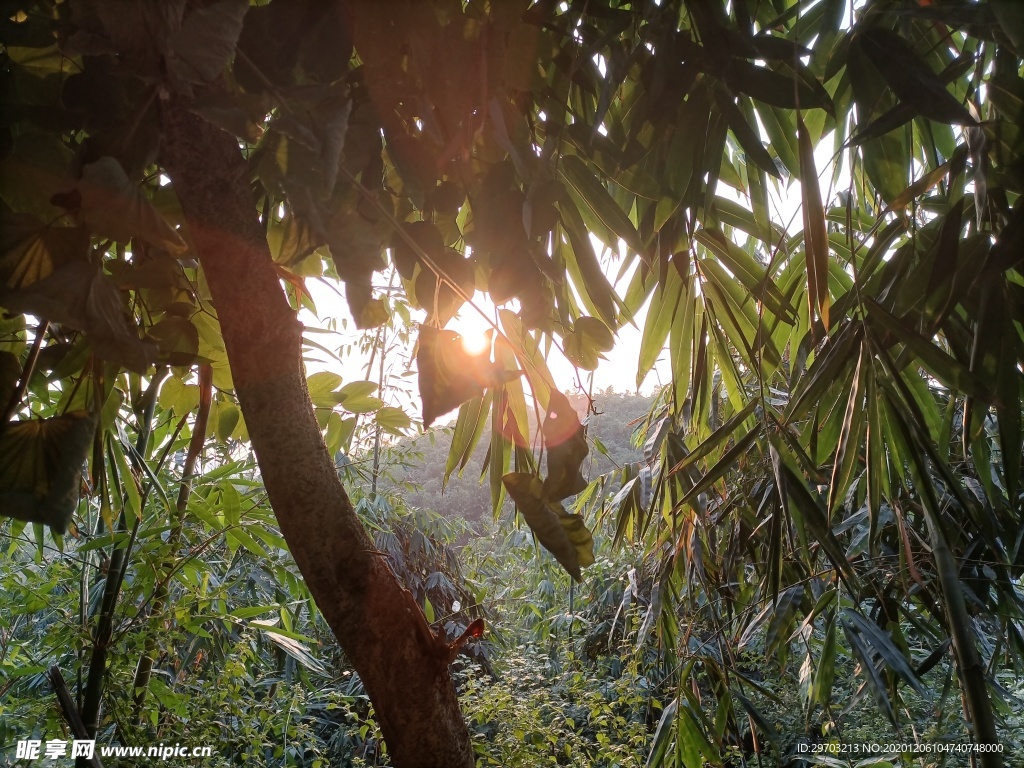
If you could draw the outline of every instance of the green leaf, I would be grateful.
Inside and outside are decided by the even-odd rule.
[[[178,233],[159,213],[140,188],[129,179],[118,160],[108,155],[84,166],[77,187],[81,202],[77,214],[78,218],[96,234],[125,244],[135,236],[166,252],[177,255],[187,252],[188,246]]]
[[[926,699],[930,698],[930,693],[913,670],[909,662],[903,653],[892,641],[887,635],[884,630],[857,611],[849,608],[844,608],[841,613],[842,620],[855,627],[867,643],[878,653],[888,666],[909,684],[920,695]]]
[[[428,318],[442,326],[455,316],[464,303],[463,296],[472,297],[475,290],[475,276],[472,261],[451,248],[445,248],[438,254],[431,256],[431,264],[421,264],[421,270],[415,281],[415,293],[416,305],[428,311]]]
[[[884,681],[876,668],[870,651],[859,632],[855,631],[852,625],[844,615],[840,619],[850,647],[858,661],[861,669],[866,676],[879,708],[894,727],[898,728],[898,721]]]
[[[195,363],[198,355],[199,343],[198,329],[187,318],[172,316],[166,316],[148,329],[147,334],[147,339],[156,343],[159,350],[160,358],[173,366],[188,366]]]
[[[549,501],[544,497],[542,480],[534,475],[527,473],[510,473],[502,476],[502,482],[537,539],[556,559],[576,581],[582,581],[581,568],[594,564],[594,544],[592,536],[579,515],[567,513],[560,503]]]
[[[228,441],[235,432],[240,420],[240,410],[235,406],[230,404],[226,404],[219,409],[215,433],[218,441],[224,443]]]
[[[0,436],[0,515],[30,522],[45,524],[58,533],[65,531],[78,504],[81,485],[81,473],[95,433],[98,418],[85,412],[73,412],[58,416],[9,423]]]
[[[380,407],[375,416],[375,423],[386,431],[396,435],[401,435],[406,430],[412,426],[412,421],[408,414],[401,408],[390,406]]]
[[[470,354],[462,344],[462,337],[455,332],[422,325],[419,332],[417,360],[424,427],[429,427],[437,417],[450,411],[472,398],[480,397],[485,389],[510,380],[520,375],[520,371],[509,371],[490,361],[488,349],[476,354]]]
[[[642,239],[627,215],[610,196],[607,190],[592,173],[583,160],[574,155],[565,155],[558,170],[562,177],[579,196],[603,224],[625,242],[632,250],[646,259],[647,251]],[[617,243],[605,243],[614,249]]]
[[[338,392],[336,398],[340,405],[347,411],[351,413],[367,413],[375,411],[383,406],[383,402],[380,398],[372,395],[378,388],[377,383],[370,381],[355,381],[344,385]]]
[[[585,432],[570,402],[561,392],[551,391],[542,431],[547,457],[548,475],[543,482],[543,498],[548,501],[560,501],[582,491],[588,484],[581,471],[582,464],[589,452]]]
[[[606,323],[610,327],[615,327],[615,294],[601,266],[592,242],[573,202],[563,200],[558,202],[562,224],[569,241],[569,250],[562,249],[567,270],[584,301],[585,305]]]
[[[86,228],[46,226],[34,216],[22,214],[4,216],[0,221],[0,291],[5,287],[14,290],[23,289],[52,275],[55,270],[67,264],[84,261],[89,249],[89,236]]]
[[[851,40],[851,49],[859,49],[863,54],[878,70],[901,101],[911,104],[923,115],[938,122],[973,126],[975,122],[965,107],[946,89],[944,84],[930,68],[916,54],[905,39],[891,30],[876,25],[855,33]]]
[[[597,366],[600,359],[604,359],[601,353],[609,351],[614,347],[614,336],[602,322],[596,318],[585,316],[581,316],[575,321],[571,330],[563,335],[563,348],[566,356],[573,365],[586,370],[594,370]]]
[[[125,297],[111,278],[100,269],[83,259],[60,267],[46,277],[18,290],[8,290],[0,284],[0,304],[10,312],[31,314],[87,333],[94,350],[98,355],[141,373],[147,370],[150,361],[155,355],[155,346],[140,341],[136,327],[126,312]]]
[[[310,397],[315,403],[322,400],[341,386],[343,380],[340,375],[329,371],[322,371],[311,374],[307,379],[307,387]],[[370,390],[371,394],[375,388]]]
[[[171,411],[179,417],[192,412],[199,404],[200,393],[197,385],[187,385],[179,377],[171,376],[161,386],[158,402],[162,410]]]
[[[798,113],[797,121],[800,162],[804,245],[807,273],[808,299],[811,310],[819,317],[826,331],[830,327],[829,318],[830,298],[828,292],[829,251],[825,216],[814,158],[814,148],[802,118]]]
[[[59,133],[33,128],[28,121],[19,121],[18,129],[14,136],[13,146],[0,161],[0,197],[15,213],[35,216],[44,221],[50,221],[61,212],[52,200],[54,195],[65,192],[76,183],[71,169],[76,166],[75,155],[67,146]],[[9,100],[4,106],[15,107]]]
[[[443,236],[435,224],[427,221],[401,222],[401,231],[395,231],[391,241],[392,260],[401,277],[407,280],[413,279],[416,266],[422,263],[421,253],[432,259],[439,258],[445,249]],[[415,247],[408,241],[413,240]]]
[[[182,81],[193,83],[209,83],[219,76],[235,54],[235,48],[242,29],[243,18],[250,7],[248,0],[222,0],[203,7],[193,8],[185,18],[180,29],[170,36],[170,50],[166,58],[166,65],[169,73]]]

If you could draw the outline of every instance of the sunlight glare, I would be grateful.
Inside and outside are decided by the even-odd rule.
[[[485,331],[479,331],[474,329],[462,333],[461,343],[466,353],[472,356],[477,356],[489,350],[491,339],[490,334]]]

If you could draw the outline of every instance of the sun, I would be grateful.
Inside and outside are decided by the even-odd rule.
[[[482,331],[472,330],[461,334],[461,344],[466,353],[472,356],[476,356],[484,353],[489,350],[491,342],[491,334],[487,331]]]

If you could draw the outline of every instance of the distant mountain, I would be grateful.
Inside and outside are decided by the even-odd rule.
[[[460,476],[453,474],[442,493],[443,474],[451,441],[452,426],[393,444],[387,454],[388,460],[383,468],[386,479],[382,483],[382,490],[397,490],[407,505],[437,511],[449,517],[463,517],[478,529],[490,528],[492,519],[490,490],[485,477],[481,482],[481,473],[490,438],[490,429],[488,425],[471,459]],[[607,390],[594,394],[594,405],[598,413],[587,416],[587,400],[585,396],[567,393],[571,403],[586,423],[591,450],[584,467],[584,475],[589,479],[629,462],[634,462],[642,458],[642,451],[633,445],[633,435],[639,423],[648,415],[654,397],[619,393]],[[531,438],[535,434],[536,426],[531,412],[530,419]],[[595,443],[595,438],[606,451],[605,456]]]

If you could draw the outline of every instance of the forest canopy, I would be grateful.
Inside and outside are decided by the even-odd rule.
[[[329,748],[307,700],[297,721],[310,748],[288,748],[290,723],[266,749],[239,739],[223,758],[302,766],[358,749],[401,766],[471,766],[501,744],[501,726],[466,725],[457,695],[487,684],[462,674],[460,652],[484,649],[480,619],[497,618],[496,648],[516,648],[516,627],[541,643],[590,627],[570,661],[601,659],[622,710],[621,755],[596,734],[595,764],[740,765],[754,752],[788,759],[798,737],[829,741],[864,697],[894,733],[928,720],[935,737],[974,744],[979,765],[1001,766],[1021,657],[1022,481],[1024,6],[1012,0],[816,0],[330,1],[168,0],[1,0],[0,58],[0,508],[7,545],[1,574],[14,611],[3,620],[2,665],[25,713],[32,693],[63,689],[35,731],[129,743],[187,732],[190,691],[232,668],[236,698],[252,693],[244,679],[270,662],[284,684],[348,680]],[[452,545],[470,532],[403,504],[387,477],[404,448],[390,439],[427,428],[454,413],[446,459],[432,467],[444,485],[476,461],[495,517],[459,557]],[[588,426],[601,409],[586,377],[634,326],[637,384],[659,363],[670,378],[633,427],[637,455],[597,468],[608,448]],[[504,608],[501,547],[508,567],[544,575],[541,595],[571,594],[566,622]],[[764,714],[783,689],[752,669],[752,654],[774,665],[781,682],[794,659],[802,723]],[[351,323],[319,329],[302,324],[317,282],[343,293]],[[489,342],[469,350],[453,324],[468,313],[486,318]],[[554,358],[573,365],[579,386],[566,394],[550,372]],[[4,744],[27,738],[30,726],[3,724]],[[574,760],[552,729],[552,760]],[[854,689],[835,676],[840,664],[856,671]],[[538,549],[529,559],[517,548],[525,531]],[[353,346],[370,360],[353,376]],[[336,641],[344,657],[316,658]]]

